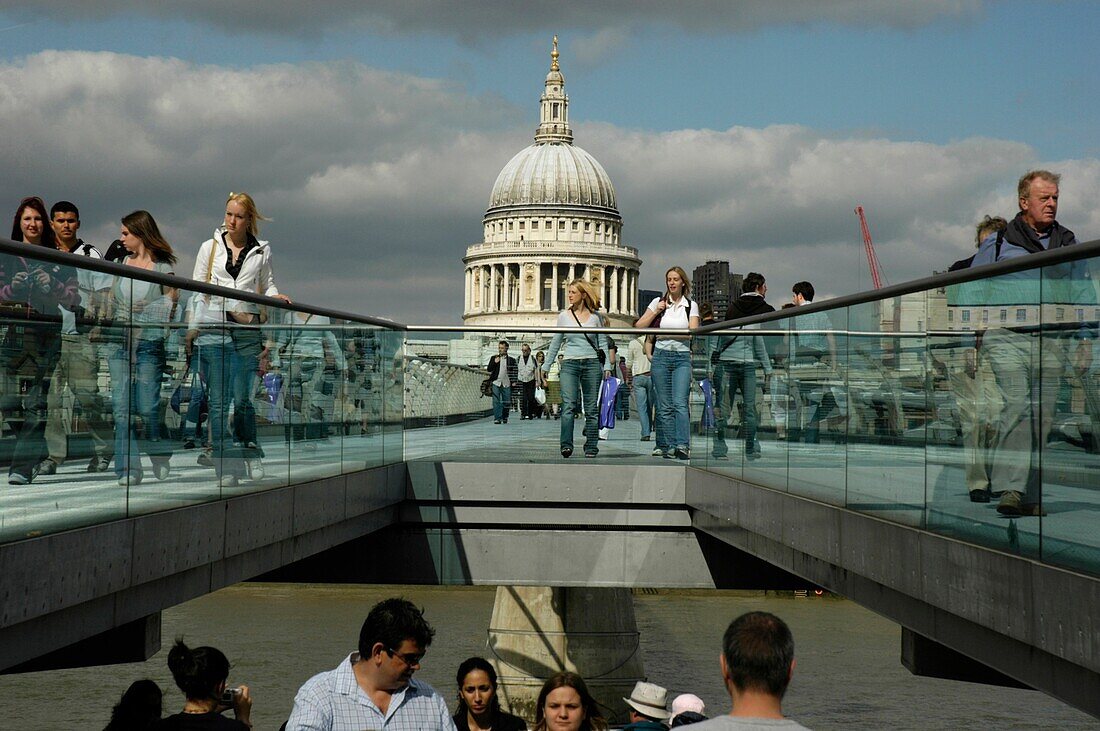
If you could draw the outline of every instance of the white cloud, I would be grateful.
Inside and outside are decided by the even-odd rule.
[[[322,3],[304,4],[295,0],[266,0],[260,4],[247,0],[107,0],[40,0],[36,3],[8,9],[16,19],[46,17],[64,22],[132,15],[193,21],[231,32],[297,36],[349,29],[391,33],[426,32],[458,37],[469,42],[490,42],[501,33],[622,28],[623,24],[672,26],[695,32],[721,33],[750,30],[773,25],[805,25],[832,23],[858,27],[880,27],[913,28],[943,19],[957,20],[978,14],[983,6],[982,0],[792,0],[765,2],[755,0],[601,0],[595,3],[590,0],[484,0],[456,2],[452,0],[328,0]]]
[[[0,67],[0,120],[6,139],[0,150],[0,198],[12,204],[27,193],[77,201],[89,240],[104,244],[116,235],[118,218],[136,207],[152,210],[187,263],[221,217],[221,205],[228,190],[250,190],[272,221],[262,231],[272,241],[280,287],[301,301],[417,322],[457,322],[462,294],[462,255],[481,233],[480,222],[496,173],[518,149],[532,142],[539,79],[532,80],[532,104],[518,109],[496,99],[474,98],[438,81],[377,71],[356,63],[270,65],[241,70],[105,53],[46,52]],[[973,223],[986,213],[1013,214],[1015,179],[1026,169],[1043,164],[1064,173],[1061,219],[1085,240],[1100,230],[1100,215],[1090,203],[1100,195],[1100,160],[1041,161],[1020,142],[972,137],[944,145],[876,138],[836,138],[802,126],[651,132],[588,122],[576,125],[577,142],[601,161],[615,183],[625,223],[624,243],[638,247],[644,260],[642,286],[656,288],[669,265],[691,268],[710,258],[730,259],[736,271],[761,270],[769,279],[774,299],[781,299],[797,279],[810,278],[822,292],[841,294],[870,286],[853,207],[864,204],[880,258],[892,282],[921,277],[963,256],[969,245]]]

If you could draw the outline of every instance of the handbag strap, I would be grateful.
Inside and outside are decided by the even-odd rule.
[[[585,338],[593,348],[596,353],[597,359],[601,351],[600,351],[596,342],[595,342],[589,337],[587,333],[583,333]],[[575,312],[570,307],[570,312],[572,316],[577,323],[579,328],[583,328],[584,327],[581,323],[577,317]]]

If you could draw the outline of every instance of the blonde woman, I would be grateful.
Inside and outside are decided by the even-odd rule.
[[[578,333],[555,333],[548,348],[547,361],[554,363],[560,349],[564,355],[560,371],[560,386],[563,403],[560,431],[560,451],[564,458],[570,457],[574,451],[573,438],[575,416],[584,409],[585,457],[594,458],[598,453],[598,399],[601,371],[606,379],[610,371],[607,336],[600,334],[585,334],[580,330],[601,327],[602,319],[598,312],[600,296],[599,290],[592,283],[576,278],[567,286],[567,300],[570,306],[559,314],[556,326],[578,328]]]
[[[263,477],[262,451],[257,443],[255,409],[252,401],[263,344],[263,336],[258,327],[267,317],[257,304],[228,298],[202,295],[195,298],[187,342],[189,354],[193,346],[198,352],[201,373],[207,387],[209,416],[215,468],[222,486],[233,486],[246,475],[258,480]],[[230,194],[226,201],[223,225],[215,229],[213,237],[202,244],[197,256],[193,276],[195,280],[242,291],[274,297],[290,303],[290,299],[279,292],[274,280],[270,243],[258,239],[259,221],[264,220],[251,196],[244,192]],[[226,422],[231,404],[234,414],[232,429]],[[229,440],[235,443],[232,449],[227,448]]]
[[[690,346],[683,337],[657,336],[651,360],[651,378],[658,397],[656,417],[656,447],[652,456],[689,460],[689,420],[688,401],[692,374]],[[666,294],[653,300],[634,326],[641,328],[657,327],[673,329],[697,328],[700,323],[698,305],[688,298],[690,283],[686,273],[681,267],[672,267],[666,273]]]

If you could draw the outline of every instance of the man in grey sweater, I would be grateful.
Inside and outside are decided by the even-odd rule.
[[[778,616],[765,612],[749,612],[735,619],[728,627],[723,638],[723,653],[720,659],[720,665],[725,685],[732,699],[732,711],[728,714],[692,726],[697,730],[754,731],[778,729],[788,731],[806,730],[804,726],[783,716],[781,703],[794,670],[794,641],[789,628]]]

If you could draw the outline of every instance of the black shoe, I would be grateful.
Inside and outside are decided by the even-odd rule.
[[[563,458],[568,458],[572,455],[573,451],[572,447],[562,447],[560,451]]]
[[[494,420],[493,423],[496,424],[500,424],[502,423],[501,420]]]
[[[597,457],[598,452],[586,452],[584,456],[586,457],[584,458],[593,458]]]
[[[645,435],[640,438],[640,441],[645,442],[647,442],[651,440],[651,439],[650,435]]]
[[[37,470],[38,474],[47,475],[55,475],[59,464],[51,458],[47,457],[40,462]]]
[[[102,456],[93,456],[90,461],[86,469],[91,473],[104,472],[110,469],[110,459]]]
[[[683,460],[685,461],[690,459],[689,453],[686,449],[676,448],[674,452],[675,459]]]
[[[991,500],[990,490],[984,489],[969,490],[969,498],[971,502],[978,503],[989,503]]]
[[[183,447],[185,450],[194,449],[196,445],[194,439],[190,438],[184,439]]]

